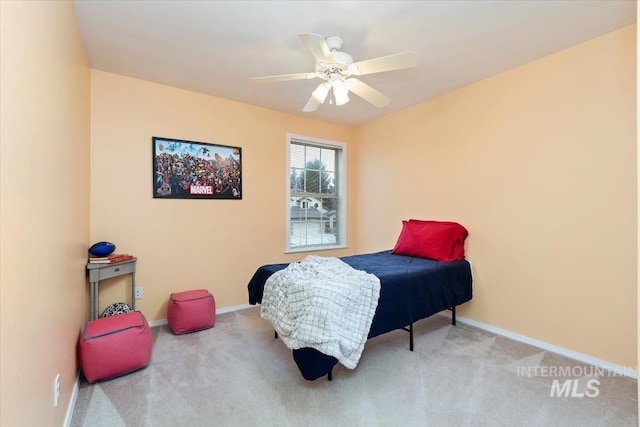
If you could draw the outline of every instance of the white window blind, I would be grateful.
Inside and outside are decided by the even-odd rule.
[[[287,251],[315,250],[342,247],[346,245],[346,214],[345,198],[346,190],[345,169],[346,145],[342,143],[288,134],[288,203],[287,207],[288,223]]]

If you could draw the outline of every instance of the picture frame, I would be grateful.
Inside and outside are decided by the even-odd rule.
[[[225,199],[242,200],[242,178],[241,174],[242,156],[242,151],[241,147],[153,136],[152,140],[153,182],[153,198],[164,199]]]

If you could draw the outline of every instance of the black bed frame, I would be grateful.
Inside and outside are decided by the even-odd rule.
[[[407,326],[401,329],[409,333],[409,347],[410,351],[414,351],[414,345],[413,322]],[[448,309],[452,312],[452,325],[455,326],[456,324],[456,306],[453,306]],[[328,381],[332,381],[332,369],[327,375]],[[274,339],[278,339],[278,335],[277,331],[274,331]]]

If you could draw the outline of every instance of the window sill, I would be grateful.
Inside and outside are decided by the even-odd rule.
[[[332,246],[309,246],[298,248],[290,248],[285,250],[285,254],[292,253],[310,252],[314,252],[328,250],[345,249],[349,247],[346,245],[334,245]]]

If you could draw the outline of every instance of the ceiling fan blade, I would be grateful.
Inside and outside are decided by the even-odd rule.
[[[350,78],[345,81],[350,91],[377,107],[380,108],[384,107],[390,103],[390,98],[380,92],[372,87],[363,82],[359,80],[354,78]]]
[[[305,73],[289,74],[269,76],[252,78],[251,81],[254,83],[269,83],[285,81],[296,80],[311,79],[317,77],[317,75],[314,71],[314,73]]]
[[[332,63],[336,61],[335,60],[328,46],[324,37],[320,35],[308,33],[298,34],[299,37],[310,51],[318,62],[328,62]]]
[[[418,57],[416,53],[412,52],[406,52],[402,53],[366,60],[351,64],[347,70],[353,75],[363,75],[402,69],[414,67],[418,65]]]

